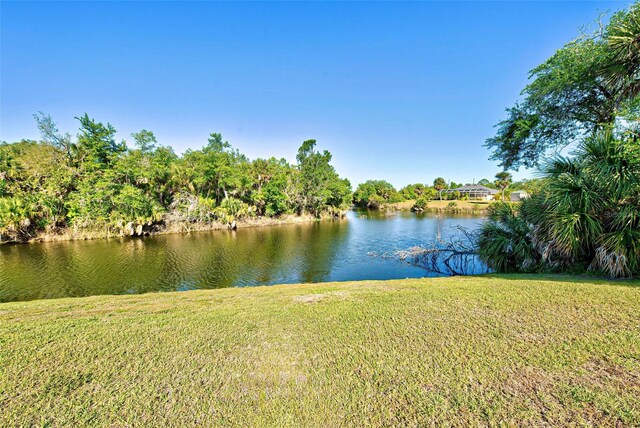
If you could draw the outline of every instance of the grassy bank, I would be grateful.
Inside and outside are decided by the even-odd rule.
[[[640,284],[538,276],[487,276],[282,286],[126,296],[106,296],[0,304],[0,426],[300,426],[551,425],[639,426],[640,414]]]
[[[493,201],[469,200],[459,200],[455,201],[443,200],[434,200],[428,202],[424,212],[440,212],[461,213],[484,214]],[[386,204],[382,206],[383,209],[404,211],[411,210],[415,204],[416,200],[408,200],[402,202],[390,204]],[[450,205],[451,202],[455,202],[455,206]]]

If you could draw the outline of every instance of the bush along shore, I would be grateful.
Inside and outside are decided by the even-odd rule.
[[[250,160],[215,133],[211,134],[205,146],[199,150],[188,150],[179,157],[170,147],[158,145],[154,133],[145,130],[132,134],[136,148],[129,148],[126,141],[116,142],[116,129],[111,125],[95,121],[86,114],[77,118],[80,127],[75,139],[68,133],[61,133],[50,116],[39,113],[35,117],[42,136],[42,141],[25,140],[10,144],[0,143],[0,243],[37,241],[59,239],[84,239],[115,236],[136,236],[159,233],[257,226],[305,221],[324,218],[342,218],[351,201],[351,183],[337,174],[331,163],[332,155],[327,151],[316,151],[316,140],[307,140],[299,147],[295,164],[276,158]]]

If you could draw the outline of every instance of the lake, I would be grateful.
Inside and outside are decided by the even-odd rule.
[[[408,212],[383,213],[379,211],[351,210],[345,220],[308,223],[233,230],[228,230],[91,241],[76,241],[0,246],[0,302],[109,294],[133,294],[157,291],[168,291],[293,283],[422,277],[436,274],[394,258],[379,257],[394,251],[433,242],[438,234],[447,239],[460,233],[456,226],[474,230],[484,221],[480,216],[441,214],[416,214]]]

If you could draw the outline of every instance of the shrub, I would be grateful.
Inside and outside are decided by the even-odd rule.
[[[535,260],[539,261],[541,267],[569,271],[588,269],[602,272],[611,277],[625,277],[640,274],[640,146],[630,138],[617,139],[609,132],[603,132],[587,140],[577,148],[575,158],[556,157],[545,164],[543,170],[546,185],[541,192],[520,203],[520,215],[516,215],[511,204],[500,203],[491,208],[489,219],[481,229],[480,256],[493,268],[500,271],[520,271],[529,269]]]
[[[419,197],[416,201],[412,208],[412,210],[417,212],[421,212],[427,209],[428,204],[428,200],[424,197]]]
[[[503,202],[499,202],[488,206],[488,219],[481,228],[478,242],[479,256],[490,268],[500,272],[508,272],[532,270],[536,267],[539,257],[535,249],[530,236],[531,229],[525,220],[518,216],[511,205]]]
[[[384,198],[379,195],[375,194],[370,196],[367,202],[366,207],[368,208],[375,209],[380,208],[380,206],[386,202]]]

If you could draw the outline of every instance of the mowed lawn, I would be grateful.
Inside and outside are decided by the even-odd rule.
[[[610,282],[564,277],[526,276],[482,276],[470,277],[279,286],[123,296],[107,296],[0,304],[0,426],[107,426],[111,427],[268,426],[556,426],[561,425],[640,426],[640,287],[638,282]]]

